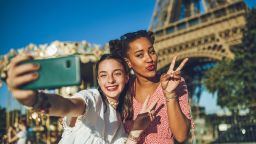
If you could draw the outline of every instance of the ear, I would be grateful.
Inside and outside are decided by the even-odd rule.
[[[129,59],[128,58],[124,58],[124,59],[127,64],[130,69],[131,67],[131,63]]]

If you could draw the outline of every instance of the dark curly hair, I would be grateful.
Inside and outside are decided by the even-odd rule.
[[[153,33],[154,32],[143,30],[139,30],[139,31],[127,33],[121,36],[120,39],[117,39],[109,41],[109,43],[110,53],[113,54],[118,55],[123,58],[127,56],[127,52],[129,48],[129,44],[134,41],[138,39],[139,38],[144,37],[148,39],[153,45],[155,39]]]

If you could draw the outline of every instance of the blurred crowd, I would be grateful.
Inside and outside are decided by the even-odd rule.
[[[47,131],[46,127],[29,127],[27,124],[26,120],[22,119],[10,126],[9,127],[7,130],[6,134],[0,139],[1,144],[35,144],[33,143],[40,144],[47,144],[58,143],[59,140],[61,136],[59,132],[55,131]]]

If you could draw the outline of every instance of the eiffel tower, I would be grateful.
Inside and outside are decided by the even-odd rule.
[[[244,28],[246,23],[245,18],[245,14],[247,10],[247,7],[243,0],[157,0],[149,29],[154,32],[156,37],[155,46],[158,56],[158,68],[160,72],[166,70],[169,66],[171,59],[174,55],[178,55],[178,60],[181,60],[185,58],[190,58],[189,62],[186,66],[183,73],[188,81],[189,90],[198,97],[197,102],[199,100],[202,89],[201,80],[203,73],[215,64],[215,63],[224,59],[232,59],[234,56],[231,49],[235,49],[241,42]]]

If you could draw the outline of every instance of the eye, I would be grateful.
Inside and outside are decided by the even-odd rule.
[[[122,74],[122,72],[115,72],[114,75],[117,76],[121,76]]]
[[[98,76],[101,78],[103,78],[107,76],[106,74],[102,74]]]
[[[156,53],[154,49],[155,48],[153,48],[149,50],[150,55],[151,54],[155,54]]]
[[[134,56],[141,58],[143,58],[143,54],[141,53],[137,54]]]

